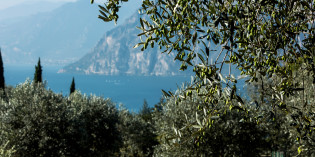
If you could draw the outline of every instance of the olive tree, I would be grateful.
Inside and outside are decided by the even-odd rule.
[[[153,121],[154,119],[160,144],[155,147],[154,155],[157,156],[231,156],[260,156],[277,147],[280,140],[285,145],[290,148],[292,142],[288,138],[289,135],[283,127],[278,129],[276,124],[280,124],[284,121],[282,118],[277,118],[273,123],[267,123],[264,121],[260,121],[254,118],[262,115],[266,115],[270,112],[263,107],[259,108],[255,106],[247,106],[247,113],[236,108],[227,109],[224,114],[218,114],[210,118],[211,124],[209,128],[201,129],[204,122],[203,118],[206,114],[206,109],[200,110],[196,107],[204,103],[196,91],[193,91],[191,97],[175,104],[175,100],[171,98],[166,101],[161,112],[154,114]],[[224,101],[220,101],[218,106],[212,106],[216,110],[221,110],[224,106]],[[184,88],[180,88],[174,94],[179,95],[185,92]],[[232,104],[237,104],[237,101],[233,101]],[[277,114],[278,117],[283,115]],[[202,136],[198,135],[202,132]]]
[[[151,116],[147,115],[152,113],[146,113],[146,115],[144,115],[140,113],[139,114],[131,113],[126,109],[121,106],[120,105],[119,112],[120,121],[118,127],[118,128],[121,133],[123,144],[119,152],[120,152],[119,156],[138,156],[136,157],[152,156],[153,154],[154,146],[159,144],[156,139],[155,128],[153,122],[151,122]]]
[[[182,63],[180,69],[185,70],[189,67],[193,67],[195,78],[192,84],[185,89],[185,94],[179,95],[163,91],[164,95],[171,97],[178,103],[185,100],[191,96],[193,92],[197,92],[204,103],[200,104],[198,108],[206,110],[205,121],[200,127],[202,131],[212,124],[210,118],[218,114],[222,115],[227,108],[236,108],[240,110],[247,111],[244,99],[240,97],[236,86],[238,81],[231,73],[233,66],[237,66],[242,75],[248,76],[246,82],[254,82],[263,81],[263,77],[271,78],[276,75],[279,80],[271,87],[273,101],[265,104],[272,106],[269,111],[275,115],[276,109],[292,116],[296,112],[302,112],[298,117],[303,122],[300,130],[296,129],[295,136],[300,137],[297,141],[304,140],[314,141],[312,134],[314,130],[314,103],[310,101],[305,101],[306,105],[311,108],[311,114],[303,114],[302,108],[296,108],[286,101],[292,97],[297,90],[306,91],[301,85],[297,85],[295,76],[301,66],[313,80],[312,84],[315,84],[315,72],[314,61],[315,57],[314,36],[314,1],[310,0],[254,0],[214,0],[210,1],[198,0],[143,0],[140,12],[144,17],[139,19],[142,32],[139,35],[143,41],[134,46],[139,47],[144,51],[150,47],[158,46],[166,53],[176,53],[175,59]],[[118,21],[117,13],[124,2],[129,0],[108,0],[104,5],[100,5],[100,13],[99,18],[105,21]],[[221,74],[223,67],[229,67],[228,75]],[[225,106],[217,111],[213,106]],[[297,151],[302,152],[302,144]],[[265,94],[260,99],[264,100]],[[234,101],[239,103],[232,103]]]
[[[83,95],[76,91],[66,98],[61,94],[57,94],[52,91],[45,88],[45,83],[36,83],[28,80],[24,83],[20,84],[15,87],[6,87],[6,98],[0,98],[0,155],[9,156],[101,156],[118,156],[119,150],[122,145],[121,134],[118,129],[119,115],[114,103],[109,99],[105,99],[101,97]]]
[[[291,109],[286,108],[283,106],[273,112],[268,114],[275,113],[273,117],[279,121],[281,118],[281,123],[274,123],[277,129],[275,129],[275,134],[281,135],[285,134],[289,135],[288,139],[291,139],[291,146],[287,145],[284,141],[283,143],[278,142],[277,147],[282,150],[286,150],[288,155],[289,154],[293,156],[297,149],[301,150],[299,151],[306,150],[300,153],[305,156],[310,156],[315,153],[314,148],[313,150],[314,144],[315,135],[312,131],[312,126],[314,126],[314,118],[312,119],[310,118],[314,117],[314,106],[313,106],[315,99],[314,91],[315,89],[315,84],[312,83],[313,79],[312,76],[308,75],[307,70],[303,69],[306,68],[302,65],[298,71],[293,73],[294,80],[293,84],[295,85],[297,90],[292,93],[293,95],[285,99],[285,105],[290,106]],[[250,83],[248,88],[250,95],[250,100],[255,100],[259,107],[270,108],[266,110],[271,110],[272,106],[268,105],[269,103],[273,104],[276,99],[272,96],[276,94],[271,90],[264,90],[272,88],[282,80],[276,76],[270,77],[272,78],[263,77],[263,79],[256,82]],[[277,130],[281,132],[283,133],[278,133]],[[285,112],[281,112],[282,109]],[[303,130],[309,130],[304,132]]]

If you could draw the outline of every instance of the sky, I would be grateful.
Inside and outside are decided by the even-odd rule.
[[[4,9],[17,5],[29,2],[38,2],[42,1],[43,3],[43,1],[50,2],[74,2],[78,0],[0,0],[0,10]],[[104,3],[105,0],[95,0],[95,3]]]
[[[0,0],[0,10],[10,7],[21,4],[29,2],[34,2],[38,1],[36,2],[42,1],[57,2],[73,2],[77,0]]]

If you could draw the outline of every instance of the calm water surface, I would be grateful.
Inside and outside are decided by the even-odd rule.
[[[57,72],[59,68],[57,67],[47,67],[43,66],[43,80],[46,80],[48,84],[47,88],[52,90],[57,93],[61,93],[64,95],[69,95],[69,90],[72,79],[72,77],[75,77],[76,89],[88,95],[92,94],[106,98],[111,98],[114,102],[118,104],[122,103],[130,110],[136,111],[140,109],[143,103],[145,98],[151,107],[158,102],[162,94],[161,89],[165,90],[169,90],[173,91],[177,89],[177,86],[181,86],[183,82],[190,81],[190,77],[188,76],[161,77],[153,76],[152,77],[146,76],[113,76],[93,75],[71,74],[58,74]],[[23,83],[28,78],[32,80],[33,78],[35,66],[4,66],[5,74],[5,78],[6,84],[14,86],[20,83]]]

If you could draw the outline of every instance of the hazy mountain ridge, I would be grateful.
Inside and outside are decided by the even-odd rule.
[[[136,44],[140,42],[138,35],[141,31],[135,27],[140,25],[139,20],[139,14],[135,14],[122,25],[115,28],[107,32],[100,40],[93,50],[89,53],[76,62],[67,66],[60,70],[60,72],[67,73],[99,74],[106,75],[143,75],[148,76],[181,75],[185,74],[179,70],[180,64],[178,61],[174,62],[174,53],[169,54],[162,54],[160,50],[156,47],[152,48],[149,48],[143,52],[139,48],[133,48]]]
[[[5,64],[35,64],[40,56],[44,65],[66,65],[77,60],[91,50],[91,49],[103,35],[103,33],[116,26],[112,23],[105,23],[97,18],[99,9],[97,5],[91,5],[89,1],[83,0],[79,0],[76,2],[67,3],[56,9],[50,12],[41,13],[23,18],[6,20],[1,21],[0,26],[0,46],[2,50],[3,57]],[[120,18],[125,18],[130,15],[129,11],[133,12],[140,6],[136,6],[138,2],[126,4],[127,7],[129,4],[129,10],[122,10]]]

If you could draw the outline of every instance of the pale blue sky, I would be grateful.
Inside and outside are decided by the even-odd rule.
[[[78,0],[0,0],[0,10],[4,9],[17,5],[25,3],[36,2],[44,2],[42,1],[51,2],[74,2]],[[94,0],[94,3],[98,3],[102,4],[107,1],[105,0]],[[135,3],[138,3],[143,0],[140,0]]]
[[[34,2],[41,2],[45,1],[50,2],[74,2],[78,0],[0,0],[0,10],[4,9],[17,5],[25,3]],[[95,0],[95,3],[103,3],[107,0]]]
[[[0,10],[20,4],[30,2],[42,1],[57,2],[72,2],[77,0],[0,0]]]

